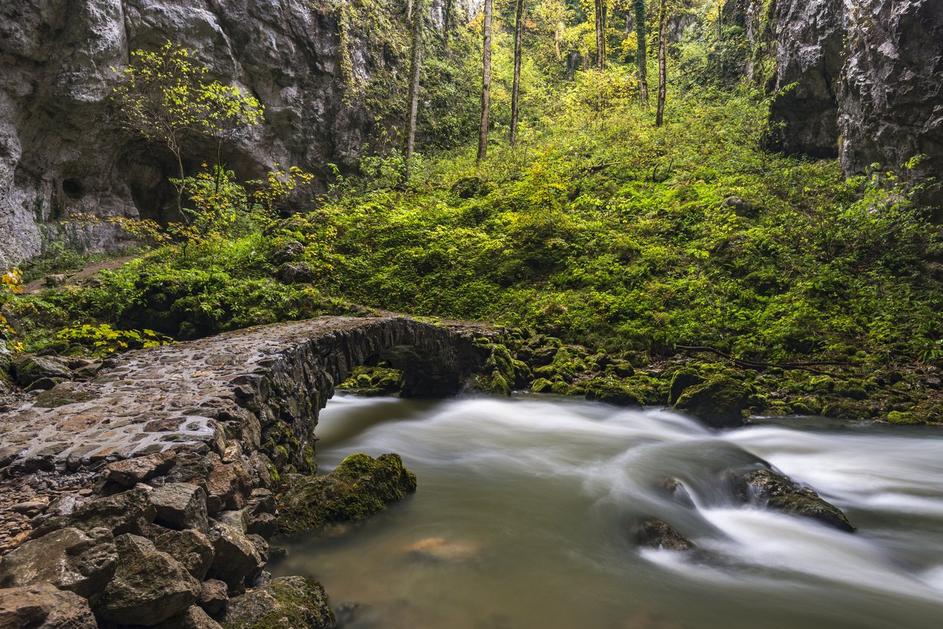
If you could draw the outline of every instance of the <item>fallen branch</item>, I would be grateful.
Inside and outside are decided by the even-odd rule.
[[[827,366],[851,366],[855,364],[845,361],[823,361],[780,363],[773,363],[740,359],[715,348],[707,346],[697,346],[675,345],[676,349],[688,352],[705,352],[714,354],[732,362],[738,366],[756,370],[761,370],[771,368],[777,368],[787,370],[802,370],[825,375],[832,375],[828,372],[815,368]]]

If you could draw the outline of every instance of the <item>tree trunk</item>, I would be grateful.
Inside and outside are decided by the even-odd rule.
[[[481,103],[481,117],[478,154],[477,159],[480,162],[487,157],[489,126],[490,106],[491,71],[492,28],[493,0],[484,0],[483,49],[483,73]]]
[[[413,7],[411,65],[411,74],[409,92],[409,106],[405,163],[405,181],[410,181],[412,162],[415,150],[415,142],[418,113],[418,107],[421,69],[422,41],[423,1],[419,0],[418,6]]]
[[[637,39],[637,61],[638,75],[640,87],[640,99],[643,105],[647,107],[649,99],[649,91],[647,79],[647,40],[646,17],[645,0],[635,0],[634,5],[635,15],[634,19]]]
[[[516,146],[519,118],[520,77],[521,73],[522,57],[523,24],[524,4],[524,0],[516,0],[515,31],[514,54],[514,69],[512,93],[512,108],[511,117],[510,136],[509,140],[512,147]]]
[[[446,0],[444,9],[443,26],[443,44],[446,49],[449,44],[450,30],[451,32],[453,18],[454,0]]]
[[[596,67],[602,70],[605,66],[605,0],[595,0],[595,24],[596,46]]]
[[[661,0],[660,6],[659,23],[659,47],[658,56],[659,74],[658,97],[656,120],[656,126],[662,126],[664,122],[664,113],[666,100],[667,58],[667,0]]]

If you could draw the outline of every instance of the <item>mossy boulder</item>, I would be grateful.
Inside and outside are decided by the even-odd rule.
[[[526,387],[531,378],[530,368],[522,361],[517,359],[506,345],[498,343],[487,343],[484,347],[488,350],[489,354],[481,373],[475,380],[475,388],[485,392],[500,395],[509,396],[515,388],[522,388]]]
[[[402,499],[416,490],[416,475],[405,468],[400,457],[395,454],[384,454],[376,459],[360,452],[347,457],[329,474],[317,476],[291,475],[286,478],[278,499],[278,525],[281,532],[290,534],[305,531],[322,532],[328,525],[361,521],[383,510],[390,504]]]
[[[585,396],[587,400],[594,400],[618,406],[628,406],[639,407],[643,406],[645,401],[643,396],[631,386],[621,380],[609,378],[598,378],[583,383],[586,389]]]
[[[771,469],[763,468],[732,476],[735,495],[744,502],[756,504],[780,512],[816,520],[824,524],[846,532],[854,532],[855,528],[841,510],[825,500],[812,488],[800,485],[789,478]]]
[[[691,369],[682,369],[674,374],[671,380],[669,391],[669,404],[675,404],[685,390],[691,387],[702,383],[704,379],[699,373]]]
[[[296,628],[327,629],[335,626],[335,617],[329,606],[327,595],[321,585],[309,578],[299,576],[277,577],[264,586],[254,588],[239,596],[230,599],[222,624],[226,629],[287,629]]]
[[[709,379],[699,384],[685,388],[674,404],[675,409],[691,415],[713,427],[734,427],[743,425],[743,416],[750,403],[751,391],[744,383],[731,377],[721,375]]]

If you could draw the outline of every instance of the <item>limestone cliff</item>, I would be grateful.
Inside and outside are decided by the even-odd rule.
[[[771,109],[771,121],[776,124],[771,139],[772,146],[789,153],[824,157],[839,156],[846,174],[864,173],[873,162],[895,169],[917,154],[927,156],[916,170],[916,174],[940,177],[943,172],[943,1],[931,0],[732,0],[729,4],[744,22],[755,53],[749,70],[754,79],[775,96]]]
[[[99,248],[115,245],[114,234],[104,225],[59,221],[79,214],[160,216],[172,196],[166,182],[170,156],[118,132],[109,116],[108,97],[119,67],[126,63],[132,49],[157,47],[168,39],[193,50],[216,78],[238,85],[258,97],[266,107],[266,125],[225,147],[224,160],[243,177],[257,176],[275,162],[300,165],[319,173],[330,163],[350,165],[366,145],[382,135],[376,104],[392,98],[370,98],[371,88],[394,90],[405,74],[405,0],[378,2],[371,0],[157,0],[0,0],[0,193],[0,267],[41,253],[44,240],[68,240],[79,246]],[[435,0],[430,6],[430,24],[442,27],[445,0]],[[195,146],[189,152],[195,163],[205,158],[207,151]],[[468,11],[469,0],[454,0],[458,11]]]

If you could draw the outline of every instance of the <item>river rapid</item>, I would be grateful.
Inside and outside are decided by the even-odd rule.
[[[623,410],[600,404],[551,397],[469,398],[436,403],[338,396],[323,411],[318,428],[320,470],[328,471],[350,452],[397,452],[418,477],[417,494],[344,535],[290,540],[288,557],[274,566],[277,574],[308,574],[323,583],[344,629],[578,629],[943,628],[943,431],[816,419],[763,420],[742,429],[715,431],[683,416],[660,410]],[[811,487],[845,512],[859,531],[846,534],[806,519],[736,504],[721,480],[726,469],[758,458]],[[634,529],[643,517],[661,517],[694,541],[698,550],[688,553],[638,548]],[[666,477],[680,480],[692,500],[686,505],[663,491]]]

